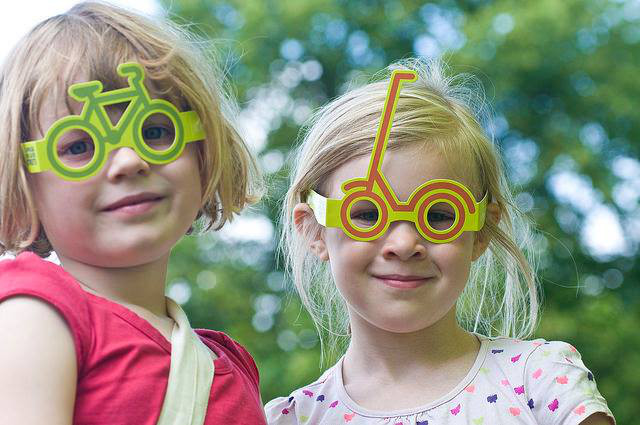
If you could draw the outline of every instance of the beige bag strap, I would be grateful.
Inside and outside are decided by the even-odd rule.
[[[158,425],[203,425],[205,418],[214,376],[214,363],[210,351],[195,333],[189,323],[187,316],[179,305],[174,300],[166,298],[168,314],[175,322],[171,337],[171,360],[169,377],[167,389]]]

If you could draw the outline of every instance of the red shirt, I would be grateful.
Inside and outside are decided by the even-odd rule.
[[[0,261],[0,302],[11,296],[26,295],[37,297],[55,307],[67,322],[73,337],[77,360],[78,379],[73,423],[80,425],[125,425],[155,425],[160,414],[168,382],[171,346],[169,341],[148,322],[124,306],[92,294],[82,289],[75,279],[62,268],[31,253],[23,253],[15,259]],[[221,332],[198,328],[197,333],[201,339],[219,357],[214,361],[215,373],[205,423],[209,425],[236,424],[266,424],[259,394],[259,373],[250,354],[240,345]]]

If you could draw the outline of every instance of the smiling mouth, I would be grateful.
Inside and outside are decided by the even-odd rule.
[[[144,215],[154,210],[157,205],[163,201],[167,197],[156,194],[147,193],[138,195],[130,196],[123,198],[118,201],[111,204],[102,210],[103,212],[111,214],[116,214],[123,217],[135,217]]]
[[[120,199],[120,200],[109,205],[101,210],[107,212],[130,208],[133,207],[148,205],[152,205],[165,198],[165,197],[160,195],[154,194],[142,194],[138,195],[130,196]]]
[[[378,275],[373,277],[377,279],[382,283],[387,286],[398,289],[415,289],[422,286],[427,283],[430,277],[416,276],[388,275]]]

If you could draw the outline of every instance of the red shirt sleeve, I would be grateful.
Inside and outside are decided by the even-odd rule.
[[[14,296],[28,296],[35,297],[53,306],[66,321],[72,334],[75,347],[78,370],[79,374],[89,352],[91,337],[90,316],[85,293],[72,276],[67,273],[63,268],[56,264],[42,259],[33,253],[26,252],[13,259],[0,261],[0,302]]]
[[[219,355],[215,362],[215,375],[206,423],[217,424],[226,424],[237,423],[242,417],[242,423],[256,425],[261,424],[266,425],[266,420],[260,396],[258,370],[250,354],[239,344],[221,332],[211,330],[197,329],[196,331],[202,341]]]
[[[259,389],[259,373],[253,357],[249,353],[244,347],[226,335],[225,333],[208,329],[195,329],[196,333],[204,338],[215,342],[218,347],[222,348],[229,358],[230,361],[241,369],[244,374],[249,377],[254,385]]]

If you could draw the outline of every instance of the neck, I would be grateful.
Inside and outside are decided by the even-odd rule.
[[[371,375],[373,370],[378,372],[381,378],[395,381],[413,377],[421,371],[428,373],[464,358],[475,357],[479,348],[479,343],[476,337],[459,327],[455,318],[455,308],[452,308],[442,319],[433,325],[415,332],[401,333],[385,331],[370,324],[354,314],[351,315],[352,338],[344,360],[345,383],[349,376],[354,377]]]
[[[117,268],[101,267],[83,263],[67,257],[59,256],[60,261],[67,272],[77,279],[84,289],[121,304],[141,307],[160,317],[167,317],[165,294],[165,282],[169,255],[167,255],[153,262],[131,267]]]

